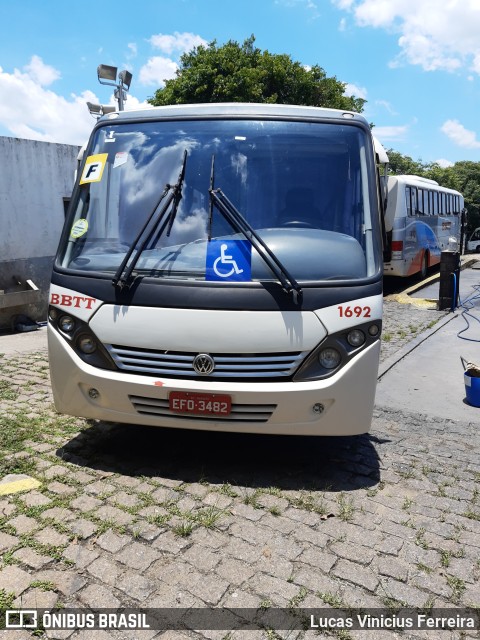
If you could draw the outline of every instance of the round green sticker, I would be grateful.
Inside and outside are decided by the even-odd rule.
[[[70,237],[76,239],[82,236],[87,232],[88,228],[88,221],[85,219],[78,219],[73,225],[71,229]]]

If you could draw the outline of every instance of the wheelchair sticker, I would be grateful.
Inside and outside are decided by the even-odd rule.
[[[251,245],[249,241],[231,240],[213,240],[208,243],[206,261],[206,281],[251,281]]]

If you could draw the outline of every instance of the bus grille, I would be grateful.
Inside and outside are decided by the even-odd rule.
[[[181,414],[173,412],[169,409],[169,403],[168,399],[161,399],[131,395],[129,398],[136,412],[143,415],[151,415],[153,416],[196,420],[208,420],[218,422],[267,422],[270,418],[277,405],[276,404],[262,405],[238,404],[232,404],[230,414],[226,416],[207,415],[209,416]]]
[[[122,371],[140,374],[179,377],[188,377],[203,380],[233,379],[244,378],[257,379],[290,377],[309,352],[298,352],[263,354],[210,354],[215,362],[215,370],[210,376],[203,376],[196,373],[193,367],[193,361],[197,353],[162,351],[153,351],[139,348],[114,345],[105,345],[116,365]]]

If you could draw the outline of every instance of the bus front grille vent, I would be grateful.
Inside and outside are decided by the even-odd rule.
[[[308,351],[281,353],[243,354],[208,354],[214,359],[214,371],[208,376],[199,375],[193,368],[193,362],[198,353],[151,350],[141,348],[112,345],[105,345],[119,370],[136,374],[194,378],[203,380],[212,379],[245,379],[256,380],[290,378],[298,368],[300,364],[309,353]]]
[[[160,399],[141,396],[130,395],[129,398],[136,412],[143,415],[174,418],[185,420],[206,420],[218,422],[245,422],[250,423],[267,422],[271,417],[277,405],[275,404],[262,405],[246,404],[232,404],[230,415],[222,416],[214,416],[210,415],[206,416],[182,414],[171,411],[169,407],[169,403],[168,399]]]

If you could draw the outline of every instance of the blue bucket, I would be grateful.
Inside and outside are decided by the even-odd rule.
[[[467,402],[471,405],[476,407],[480,407],[480,377],[475,377],[471,376],[468,372],[464,372],[464,378],[466,394]]]

